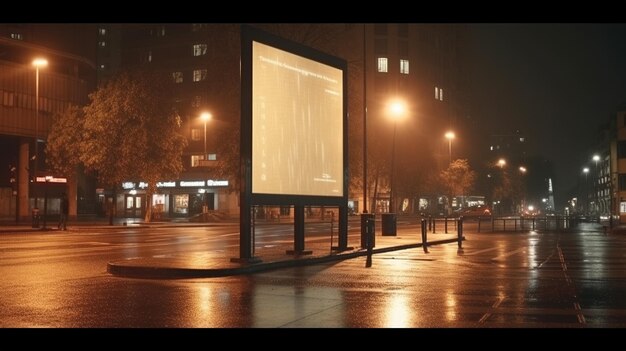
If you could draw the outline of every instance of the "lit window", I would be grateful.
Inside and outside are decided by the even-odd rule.
[[[195,56],[199,56],[206,55],[207,51],[207,44],[197,44],[193,45],[193,55]]]
[[[404,59],[401,59],[400,62],[400,73],[403,74],[409,74],[409,61]]]
[[[435,99],[438,100],[443,101],[443,89],[441,88],[435,87]]]
[[[205,160],[204,155],[192,155],[191,158],[191,166],[194,167],[199,167],[200,165],[200,161]]]
[[[194,128],[194,129],[191,130],[191,139],[195,141],[201,140],[203,136],[202,131],[199,129]]]
[[[197,96],[197,95],[193,97],[192,102],[192,107],[200,107],[201,103],[201,96]]]
[[[384,57],[379,57],[378,60],[378,72],[388,72],[388,59]]]
[[[101,70],[105,69],[105,65],[103,64],[101,64],[100,67]]]
[[[105,47],[106,45],[106,41],[99,41],[98,45],[101,47]]]
[[[213,161],[214,161],[218,158],[216,158],[216,154],[208,154],[208,160]]]
[[[524,142],[525,140],[525,138],[523,137],[521,137],[519,138],[520,142]]]
[[[183,81],[183,73],[179,71],[178,72],[174,72],[172,73],[173,81],[176,83],[182,83]]]
[[[147,62],[152,62],[152,51],[148,51],[146,57]]]
[[[162,37],[164,37],[166,32],[164,26],[161,26],[157,31],[157,36]]]
[[[21,33],[11,33],[10,36],[13,39],[19,40],[23,40],[23,37]]]
[[[493,151],[494,147],[492,146],[490,146],[490,151]]]
[[[99,34],[102,36],[106,35],[106,29],[104,28],[99,28]]]
[[[196,23],[192,24],[192,31],[196,32],[199,31],[205,27],[205,24],[201,24]]]
[[[207,69],[199,69],[193,71],[193,81],[196,82],[202,81],[206,79],[207,73]]]

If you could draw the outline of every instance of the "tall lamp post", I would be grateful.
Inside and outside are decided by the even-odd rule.
[[[394,128],[392,146],[391,164],[390,177],[390,187],[389,206],[389,210],[395,210],[393,199],[394,195],[395,187],[394,181],[395,169],[395,151],[396,145],[397,123],[399,119],[403,118],[406,112],[406,107],[403,101],[396,100],[390,103],[389,108],[390,117],[394,120]]]
[[[587,212],[589,212],[589,208],[588,189],[588,181],[587,183],[589,170],[588,166],[583,168],[583,172],[585,175],[585,208]]]
[[[453,131],[449,131],[445,133],[445,138],[447,138],[449,142],[449,162],[451,165],[452,157],[452,153],[451,149],[452,141],[455,137],[455,133]]]
[[[34,161],[35,159],[34,168],[34,178],[35,180],[33,188],[34,194],[34,208],[38,208],[37,201],[38,203],[37,190],[37,183],[36,178],[38,174],[38,165],[39,161],[38,152],[38,139],[39,109],[39,69],[48,66],[48,61],[43,58],[37,58],[32,61],[32,64],[35,68],[35,78],[36,87],[35,91],[36,95],[35,132],[35,144]]]
[[[594,154],[592,158],[592,159],[595,163],[595,179],[593,180],[594,186],[593,185],[594,199],[594,212],[598,215],[599,210],[599,206],[598,189],[597,190],[598,185],[598,181],[600,177],[598,166],[598,162],[600,161],[600,156],[596,154]]]
[[[201,120],[203,120],[204,124],[204,152],[203,156],[206,161],[207,157],[207,149],[206,144],[207,140],[207,136],[206,132],[207,122],[212,119],[212,114],[208,112],[202,112],[200,116]]]
[[[46,174],[45,179],[45,187],[44,191],[45,195],[44,196],[44,206],[43,225],[43,230],[46,230],[47,224],[47,218],[48,212],[47,214],[48,190],[48,183],[54,178],[51,176]]]

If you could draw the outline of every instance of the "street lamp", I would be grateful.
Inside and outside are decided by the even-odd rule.
[[[206,146],[207,136],[206,131],[207,121],[211,120],[213,118],[212,117],[211,113],[207,112],[203,112],[200,116],[204,123],[204,156],[203,156],[206,161],[207,157],[207,150]]]
[[[527,170],[524,166],[520,166],[519,169],[519,171],[523,174],[525,174]]]
[[[594,154],[592,158],[592,159],[595,163],[595,174],[596,180],[594,180],[594,185],[593,189],[594,195],[594,212],[599,212],[598,209],[599,206],[598,201],[598,189],[597,191],[598,182],[600,175],[598,168],[598,161],[600,160],[600,156],[596,154]]]
[[[497,165],[502,169],[506,164],[506,160],[502,158],[498,160]]]
[[[587,184],[589,169],[588,167],[584,167],[583,170],[584,175],[585,173],[585,207],[587,211],[589,211],[589,207],[588,190],[588,182]]]
[[[390,186],[389,209],[396,209],[393,205],[393,194],[395,190],[394,184],[395,164],[395,153],[396,143],[397,125],[397,121],[405,116],[406,112],[406,106],[404,102],[399,100],[395,100],[390,103],[388,107],[390,116],[394,122],[394,127],[392,147],[390,178]]]
[[[34,157],[35,161],[34,166],[34,174],[35,180],[33,188],[34,194],[34,207],[32,208],[37,208],[37,200],[38,202],[37,193],[37,184],[36,179],[38,171],[38,165],[39,161],[38,154],[38,134],[39,112],[39,69],[48,66],[48,61],[43,58],[37,58],[32,61],[32,65],[35,66],[36,79],[36,85],[35,89],[36,95],[36,108],[35,131],[35,153]]]
[[[445,137],[448,139],[449,143],[449,163],[451,163],[452,158],[451,149],[451,145],[452,141],[455,137],[455,133],[451,131],[447,131],[449,132],[445,133]]]

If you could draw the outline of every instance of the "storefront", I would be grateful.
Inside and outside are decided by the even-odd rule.
[[[183,218],[192,217],[212,210],[229,210],[225,208],[220,208],[220,203],[225,204],[229,193],[228,188],[229,180],[219,180],[210,179],[206,180],[182,180],[161,182],[157,182],[157,191],[152,197],[152,204],[153,218]],[[126,182],[122,184],[123,193],[117,196],[117,216],[134,217],[144,217],[146,210],[146,189],[148,185],[144,182]]]

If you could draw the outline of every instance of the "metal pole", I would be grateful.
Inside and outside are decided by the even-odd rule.
[[[449,138],[449,164],[451,164],[451,157],[452,159],[451,152],[451,146],[452,140],[453,139]]]
[[[367,69],[366,48],[366,26],[364,22],[363,27],[363,93],[363,159],[363,213],[368,213],[367,200],[367,94],[366,73]]]
[[[204,156],[203,156],[206,161],[207,157],[206,142],[207,138],[206,131],[206,127],[207,123],[205,119],[204,124]]]
[[[37,191],[38,185],[37,187],[38,164],[38,131],[39,109],[39,68],[36,64],[36,110],[35,133],[35,153],[34,176],[34,182],[33,186],[34,198],[34,204],[33,208],[38,208],[37,204],[38,200],[37,195],[38,195]]]
[[[391,168],[390,173],[391,171],[390,180],[390,185],[389,206],[388,213],[392,213],[396,210],[393,204],[394,183],[395,163],[395,156],[396,140],[397,126],[397,122],[394,121],[394,129],[392,147],[392,151]]]

